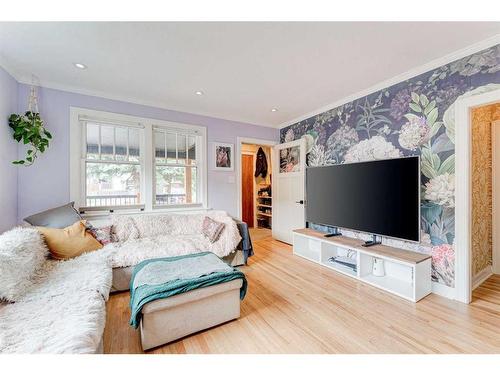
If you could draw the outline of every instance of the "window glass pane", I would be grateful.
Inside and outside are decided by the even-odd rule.
[[[176,134],[174,133],[167,133],[167,163],[177,163],[176,154]]]
[[[86,206],[102,206],[129,205],[140,204],[140,165],[86,162]]]
[[[99,125],[91,123],[87,123],[86,126],[86,147],[87,159],[99,159]]]
[[[177,134],[177,149],[178,161],[176,161],[180,164],[185,164],[187,156],[186,149],[186,135],[181,134]]]
[[[115,148],[115,154],[116,160],[122,161],[126,161],[127,159],[127,147],[128,129],[126,128],[117,127],[116,129],[115,127],[115,143],[116,141]]]
[[[165,151],[165,133],[163,132],[154,132],[155,155],[155,159],[157,163],[165,163],[165,156],[166,158]]]
[[[114,156],[113,143],[114,145],[114,127],[106,126],[101,126],[101,160],[112,160]]]
[[[189,136],[188,139],[188,164],[193,165],[197,164],[196,163],[196,137],[192,136]]]
[[[195,167],[188,167],[156,166],[156,196],[155,200],[157,205],[182,204],[197,203],[197,193],[196,189],[197,185],[196,180],[197,179]]]
[[[139,129],[137,129],[129,128],[129,161],[139,161],[140,155],[140,133]]]

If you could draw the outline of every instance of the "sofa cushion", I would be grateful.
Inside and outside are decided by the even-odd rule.
[[[35,214],[25,218],[23,220],[34,226],[48,227],[57,228],[65,228],[82,219],[81,217],[74,207],[74,202],[70,202],[70,203]]]
[[[214,243],[218,239],[224,228],[224,223],[221,223],[214,220],[209,217],[206,216],[203,221],[202,226],[202,234],[212,243]]]
[[[31,285],[36,273],[44,264],[48,255],[48,250],[42,237],[38,231],[34,228],[25,228],[19,227],[6,232],[0,236],[0,299],[4,299],[13,302],[21,298],[25,292]]]
[[[76,257],[84,253],[94,251],[102,248],[102,244],[94,238],[92,234],[87,231],[84,220],[73,223],[74,224],[63,229],[44,227],[36,227],[43,235],[52,257],[55,259],[68,259]]]

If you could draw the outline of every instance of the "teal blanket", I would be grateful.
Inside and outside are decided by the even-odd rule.
[[[130,304],[131,312],[130,325],[137,329],[142,315],[141,311],[144,305],[155,300],[169,297],[196,289],[240,279],[244,282],[240,290],[240,299],[244,298],[247,288],[247,283],[244,273],[224,263],[221,259],[211,252],[199,253],[174,257],[150,259],[140,263],[134,268],[130,283]]]

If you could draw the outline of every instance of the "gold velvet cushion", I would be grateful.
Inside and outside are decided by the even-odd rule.
[[[76,222],[72,225],[62,229],[45,227],[37,227],[44,237],[52,257],[56,259],[68,259],[76,257],[84,253],[97,250],[103,247],[86,229],[85,220],[81,220]]]

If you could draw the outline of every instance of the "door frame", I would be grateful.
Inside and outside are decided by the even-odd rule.
[[[492,122],[492,198],[492,273],[496,274],[500,274],[500,219],[496,216],[500,211],[500,173],[496,172],[500,167],[500,120]]]
[[[270,140],[260,139],[248,137],[237,137],[236,146],[236,153],[237,157],[235,158],[236,164],[235,163],[237,178],[236,176],[237,199],[237,219],[242,220],[242,199],[241,184],[242,172],[241,167],[242,163],[241,159],[242,151],[242,144],[251,144],[267,146],[271,147],[279,144],[279,142]],[[271,167],[274,162],[274,160],[271,160]],[[271,180],[271,187],[273,183]]]
[[[472,269],[471,228],[472,224],[471,205],[471,145],[472,135],[471,110],[475,108],[492,104],[500,101],[500,89],[496,89],[491,91],[463,98],[457,99],[455,110],[455,130],[456,134],[455,139],[455,215],[455,284],[454,299],[467,304],[471,302],[472,296]]]

